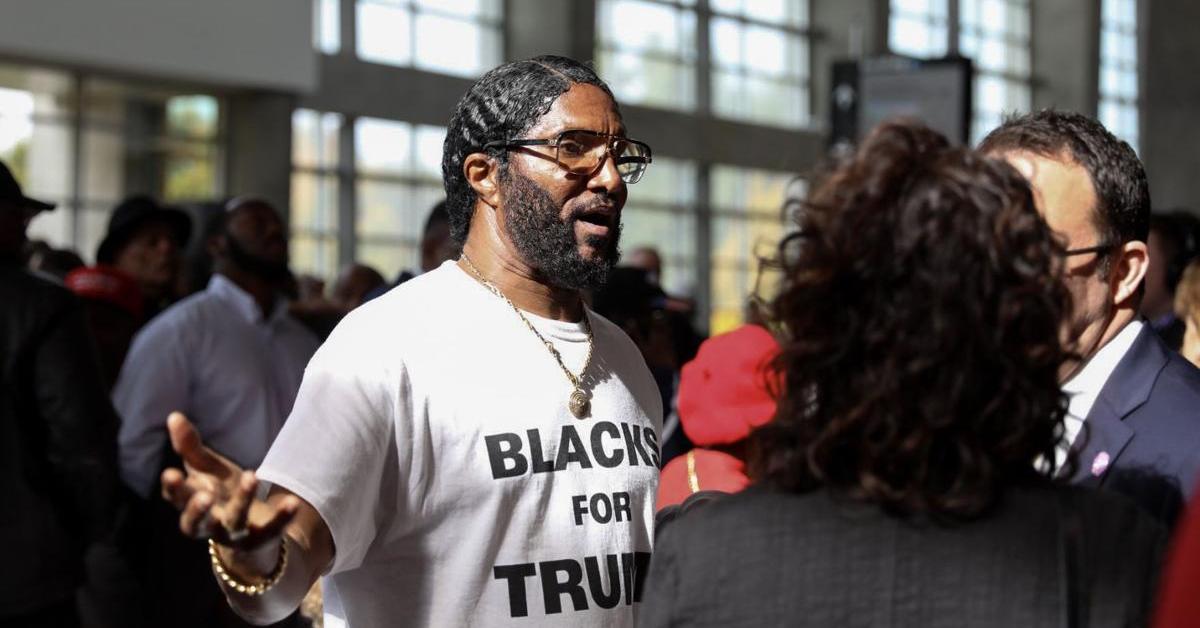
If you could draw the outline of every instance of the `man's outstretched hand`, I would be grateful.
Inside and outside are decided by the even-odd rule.
[[[161,475],[162,496],[180,511],[180,530],[191,538],[210,537],[219,544],[241,551],[253,550],[268,543],[278,543],[284,527],[292,520],[300,506],[300,500],[292,495],[266,501],[257,498],[258,482],[253,471],[244,470],[231,461],[205,446],[196,430],[183,414],[176,412],[168,417],[167,426],[172,447],[182,457],[184,469],[167,468]]]

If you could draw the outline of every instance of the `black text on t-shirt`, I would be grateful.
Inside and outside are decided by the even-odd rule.
[[[517,477],[529,473],[550,473],[573,469],[589,469],[596,465],[607,469],[625,464],[629,466],[644,465],[658,467],[660,463],[657,435],[652,428],[608,421],[599,421],[592,424],[586,442],[574,425],[561,426],[556,444],[552,440],[545,448],[539,428],[530,429],[523,435],[511,432],[484,436],[493,478],[498,479]]]

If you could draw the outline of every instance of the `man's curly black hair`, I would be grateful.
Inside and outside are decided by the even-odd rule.
[[[464,159],[470,154],[483,151],[483,146],[490,142],[519,138],[549,110],[557,98],[576,84],[594,84],[612,97],[611,91],[591,67],[579,62],[562,56],[544,55],[525,60],[507,63],[491,70],[474,83],[458,103],[450,121],[443,149],[442,170],[452,237],[460,244],[465,243],[475,203],[475,195],[465,178],[463,171]],[[503,164],[507,164],[506,153],[497,150],[496,156]]]

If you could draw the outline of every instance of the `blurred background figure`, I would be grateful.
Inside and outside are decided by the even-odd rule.
[[[1146,620],[1163,533],[1162,526],[1122,497],[1054,483],[1053,450],[1061,439],[1066,403],[1057,376],[1069,355],[1059,343],[1070,300],[1060,278],[1064,251],[1036,211],[1030,189],[1016,169],[966,150],[950,148],[944,137],[920,125],[886,124],[874,131],[857,152],[812,194],[798,230],[780,249],[785,283],[771,311],[787,334],[782,346],[783,387],[776,418],[751,435],[751,474],[762,486],[723,498],[694,516],[680,517],[658,540],[640,620],[642,626],[829,626],[884,625],[899,627],[1058,625],[1060,618],[1086,612],[1091,627],[1139,625]]]
[[[107,230],[96,252],[97,264],[110,266],[132,278],[140,287],[145,304],[143,310],[144,320],[151,319],[176,300],[176,288],[182,260],[181,251],[188,243],[192,227],[191,220],[186,213],[176,209],[164,207],[148,196],[135,196],[124,201],[113,210]]]
[[[75,269],[66,276],[64,285],[83,300],[89,330],[99,352],[100,363],[105,382],[109,390],[114,386],[130,345],[144,318],[143,310],[144,302],[139,286],[128,276],[110,267],[96,266]]]
[[[622,265],[643,270],[646,274],[646,278],[649,283],[656,286],[661,286],[662,267],[661,258],[656,248],[642,246],[634,249],[622,257]]]
[[[1200,261],[1193,260],[1183,271],[1175,293],[1174,302],[1174,313],[1184,326],[1185,330],[1181,342],[1180,352],[1188,361],[1195,365],[1200,366]]]
[[[258,199],[236,199],[229,202],[220,228],[210,242],[214,272],[206,290],[175,304],[141,330],[133,342],[112,396],[122,420],[119,438],[121,479],[143,499],[140,560],[151,625],[210,627],[246,625],[232,613],[212,576],[204,543],[180,536],[173,508],[157,498],[160,472],[173,462],[165,424],[171,411],[186,412],[206,441],[225,456],[248,468],[257,467],[291,410],[305,366],[319,345],[317,337],[292,316],[280,289],[289,272],[286,234],[280,216],[270,204]]]
[[[662,400],[665,418],[660,446],[662,463],[691,449],[691,443],[677,426],[678,420],[673,411],[680,364],[693,356],[685,346],[682,353],[676,337],[675,321],[666,309],[666,296],[662,289],[649,280],[649,274],[644,269],[618,266],[610,272],[607,282],[592,295],[592,308],[626,332],[638,347],[654,378]]]
[[[347,311],[354,309],[366,301],[367,295],[385,285],[386,281],[382,275],[372,267],[359,263],[347,265],[339,275],[331,296],[333,302],[339,305]]]
[[[439,266],[446,261],[458,258],[462,248],[451,236],[446,201],[442,199],[431,209],[424,225],[420,247],[420,273],[428,272]],[[397,284],[402,283],[412,276],[405,278],[403,272]]]
[[[26,197],[6,165],[0,161],[0,493],[5,501],[0,519],[0,533],[9,540],[5,568],[0,576],[0,625],[39,628],[70,628],[79,624],[75,590],[83,580],[85,551],[92,543],[108,539],[112,533],[117,499],[116,417],[107,396],[91,346],[80,301],[62,286],[35,276],[20,265],[28,224],[39,212],[54,209],[53,205]]]
[[[779,353],[779,344],[763,326],[747,325],[736,330],[710,338],[702,343],[695,359],[683,366],[678,389],[678,414],[682,429],[695,448],[665,464],[661,475],[656,509],[660,509],[683,502],[690,495],[706,490],[736,493],[750,484],[745,465],[747,457],[746,439],[752,430],[774,417],[779,383],[773,380],[773,360]]]
[[[394,283],[377,286],[365,294],[364,301],[368,301],[381,295],[394,286],[399,285],[418,275],[436,268],[446,261],[458,258],[462,248],[450,235],[449,217],[444,198],[433,206],[424,223],[419,249],[419,268],[402,270]]]
[[[1139,311],[1167,346],[1177,351],[1181,349],[1185,330],[1185,322],[1175,314],[1174,306],[1176,291],[1185,267],[1200,253],[1200,220],[1186,210],[1167,213],[1158,213],[1151,215],[1149,236],[1147,242],[1149,258],[1145,279],[1145,294]]]
[[[223,216],[228,199],[220,202],[201,202],[184,205],[180,210],[186,212],[191,218],[194,236],[189,239],[182,252],[182,267],[177,277],[175,293],[179,299],[204,290],[207,286],[213,270],[213,260],[209,250],[212,239],[220,235],[223,224]]]
[[[660,446],[662,465],[691,449],[693,445],[679,426],[679,418],[675,408],[680,365],[694,358],[703,338],[692,327],[688,314],[651,279],[651,274],[646,269],[629,266],[618,266],[611,272],[607,283],[594,293],[592,306],[594,310],[618,325],[632,338],[641,351],[656,381],[663,401],[664,423]]]

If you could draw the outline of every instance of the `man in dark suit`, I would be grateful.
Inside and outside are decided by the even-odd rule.
[[[1144,168],[1133,150],[1095,121],[1082,115],[1047,110],[1010,119],[986,136],[979,149],[1007,160],[1029,179],[1040,212],[1066,245],[1064,279],[1074,300],[1065,335],[1079,358],[1062,372],[1063,388],[1070,398],[1064,445],[1058,455],[1063,460],[1068,443],[1080,456],[1073,480],[1123,492],[1168,522],[1173,520],[1185,495],[1190,495],[1200,464],[1200,371],[1168,349],[1137,313],[1145,291],[1143,283],[1149,259],[1147,247],[1151,202]]]

